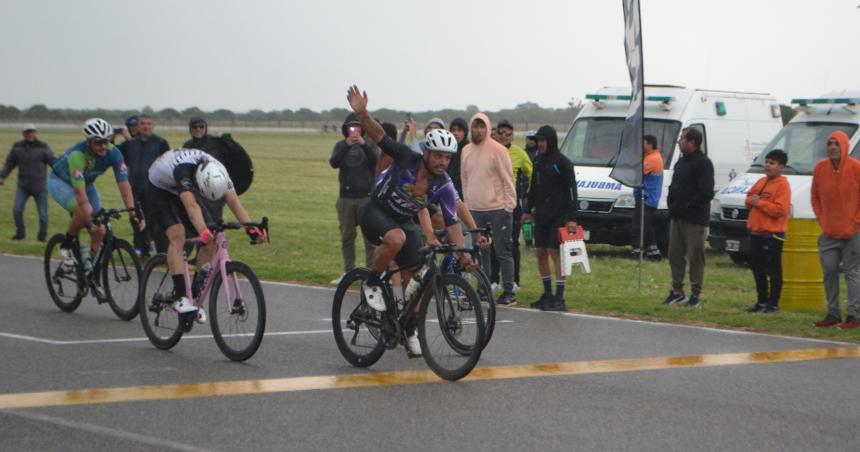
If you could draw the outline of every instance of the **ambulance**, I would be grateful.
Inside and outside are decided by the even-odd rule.
[[[709,243],[712,248],[726,251],[735,263],[742,264],[747,262],[750,250],[746,222],[749,212],[744,206],[747,192],[764,174],[763,166],[766,153],[776,149],[783,149],[788,155],[788,163],[783,174],[787,177],[791,188],[791,218],[815,218],[811,203],[811,186],[812,172],[818,161],[825,158],[827,137],[835,130],[843,130],[850,138],[850,155],[855,158],[860,157],[858,146],[860,139],[860,90],[844,91],[826,93],[816,98],[802,98],[792,99],[792,104],[796,106],[797,114],[767,145],[755,159],[749,169],[717,193],[711,207],[709,234]]]
[[[768,94],[696,89],[667,85],[645,85],[644,134],[656,136],[665,167],[662,195],[655,218],[658,246],[665,257],[668,247],[668,214],[666,200],[674,166],[681,156],[677,141],[680,131],[688,127],[700,130],[704,138],[702,149],[714,164],[716,187],[724,187],[751,165],[753,159],[782,126],[780,108],[776,99]],[[586,242],[630,246],[632,216],[635,205],[632,188],[623,185],[609,177],[619,152],[626,113],[631,98],[630,89],[606,87],[584,96],[587,102],[573,122],[561,145],[561,152],[573,162],[578,186],[578,221],[586,229]]]

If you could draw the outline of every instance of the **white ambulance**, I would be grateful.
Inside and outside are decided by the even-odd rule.
[[[644,134],[656,136],[665,167],[662,195],[656,216],[658,245],[665,256],[668,244],[668,215],[666,198],[674,167],[681,155],[676,142],[680,131],[688,127],[699,129],[704,137],[702,149],[714,164],[716,188],[726,186],[732,179],[747,168],[758,153],[782,126],[779,104],[773,96],[767,94],[695,89],[665,85],[645,85]],[[561,152],[574,163],[578,188],[579,221],[587,231],[586,240],[590,242],[630,246],[632,214],[635,205],[632,190],[609,177],[619,151],[626,112],[631,98],[629,88],[602,88],[595,93],[586,95],[587,103],[574,121],[561,146]]]
[[[826,93],[817,98],[792,99],[798,113],[768,144],[756,158],[749,169],[717,193],[711,208],[709,243],[712,248],[724,250],[739,264],[747,260],[749,253],[749,235],[746,228],[746,221],[749,212],[744,206],[748,190],[764,175],[763,166],[765,155],[773,149],[783,149],[788,155],[788,163],[784,171],[791,188],[791,217],[796,218],[815,218],[811,205],[811,183],[813,167],[825,156],[826,140],[830,133],[836,130],[843,130],[850,138],[850,155],[856,158],[860,155],[858,148],[860,141],[860,91],[843,91]]]

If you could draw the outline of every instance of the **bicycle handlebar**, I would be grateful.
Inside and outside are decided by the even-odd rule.
[[[137,211],[137,208],[125,208],[123,209],[102,209],[92,214],[92,223],[97,224],[103,224],[108,222],[112,219],[119,219],[122,213],[131,212]]]
[[[213,234],[229,230],[236,230],[244,228],[259,228],[267,243],[269,240],[268,217],[264,216],[260,222],[224,222],[220,220],[216,222],[207,224],[207,226]],[[188,239],[185,240],[186,244],[203,244],[199,237]],[[257,244],[252,241],[252,245]]]

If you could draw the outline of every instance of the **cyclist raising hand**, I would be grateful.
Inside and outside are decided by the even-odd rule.
[[[168,238],[167,264],[173,280],[174,294],[174,307],[180,314],[198,310],[187,298],[183,267],[183,252],[187,230],[196,231],[205,246],[198,252],[197,267],[209,262],[215,253],[213,235],[206,225],[209,213],[202,209],[196,200],[195,193],[211,201],[223,200],[240,222],[251,222],[250,218],[241,203],[226,169],[220,162],[206,152],[195,149],[175,149],[162,154],[152,165],[148,172],[149,185],[146,190],[145,210],[161,231],[165,231]],[[266,239],[257,227],[247,227],[246,234],[256,243],[261,243]],[[197,318],[200,323],[205,322],[205,316],[201,311]]]
[[[421,262],[418,250],[422,245],[421,233],[428,244],[440,244],[434,234],[427,206],[436,202],[440,205],[448,235],[456,246],[463,247],[463,234],[457,219],[457,195],[451,180],[446,171],[453,155],[457,150],[457,142],[451,133],[443,129],[430,131],[421,145],[422,153],[418,154],[409,147],[396,142],[386,135],[380,124],[370,116],[367,109],[368,99],[366,93],[361,93],[356,85],[348,89],[348,100],[351,107],[358,116],[362,127],[368,137],[376,143],[383,152],[394,159],[394,163],[380,175],[370,202],[365,210],[361,223],[362,233],[377,246],[373,258],[371,273],[363,289],[369,305],[380,312],[386,309],[381,292],[380,275],[394,259],[399,266],[418,266]],[[414,322],[409,327],[407,346],[413,354],[421,354]],[[461,253],[459,259],[464,267],[472,269],[476,266],[468,253]],[[404,271],[402,281],[409,281],[412,272]],[[421,229],[412,221],[417,213]],[[467,227],[474,228],[474,224],[467,223]]]
[[[128,178],[128,172],[121,153],[110,141],[113,136],[113,128],[104,119],[92,118],[85,122],[83,130],[86,139],[77,143],[68,149],[54,164],[48,178],[48,189],[54,199],[72,215],[60,252],[66,260],[72,257],[72,249],[74,241],[83,227],[87,225],[91,237],[92,257],[101,245],[105,232],[104,225],[92,225],[92,214],[102,209],[99,194],[94,185],[94,180],[109,168],[113,169],[118,188],[126,208],[134,209],[135,204]],[[145,227],[142,221],[138,221],[134,211],[129,214],[141,230]]]

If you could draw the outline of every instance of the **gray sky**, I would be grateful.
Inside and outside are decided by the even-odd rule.
[[[151,0],[146,2],[95,0],[2,0],[0,35],[0,103],[24,108],[40,102],[52,107],[160,108],[228,108],[235,111],[309,108],[318,110],[345,106],[346,87],[353,82],[368,91],[373,109],[384,107],[417,111],[474,104],[491,111],[529,101],[548,107],[564,107],[569,100],[606,85],[629,86],[623,51],[623,22],[621,0],[367,1],[316,0],[304,1]],[[645,83],[666,83],[695,87],[772,93],[781,101],[859,85],[860,0],[642,0]]]

